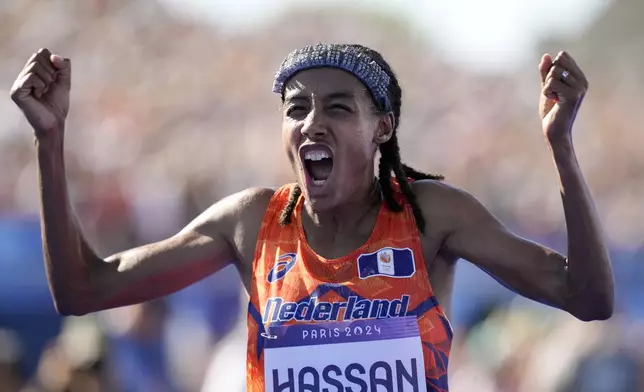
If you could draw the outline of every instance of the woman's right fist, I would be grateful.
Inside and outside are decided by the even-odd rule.
[[[33,128],[37,138],[62,137],[65,120],[69,110],[71,79],[71,61],[56,55],[52,55],[48,49],[41,49],[31,57],[18,76],[11,89],[11,97],[21,110]]]

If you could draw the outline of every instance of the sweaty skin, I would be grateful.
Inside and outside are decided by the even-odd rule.
[[[213,205],[177,234],[165,240],[128,250],[103,259],[94,252],[83,236],[70,207],[65,174],[63,147],[71,81],[71,62],[42,49],[29,59],[12,88],[11,96],[34,129],[37,150],[42,232],[46,271],[56,309],[63,315],[81,315],[105,309],[148,301],[177,291],[234,262],[248,291],[251,280],[252,265],[259,229],[273,189],[251,188],[225,198]],[[512,234],[474,198],[465,192],[440,182],[425,180],[412,184],[427,225],[421,239],[432,287],[443,307],[449,310],[456,259],[462,258],[480,267],[522,295],[558,307],[585,321],[611,317],[613,305],[613,283],[610,262],[592,200],[575,157],[570,130],[587,86],[584,76],[569,55],[563,52],[556,59],[545,55],[540,65],[543,89],[540,113],[543,120],[543,130],[557,170],[568,232],[568,257]],[[393,131],[393,115],[375,113],[371,99],[362,84],[350,74],[334,69],[313,69],[298,73],[287,84],[283,109],[282,136],[284,147],[306,201],[303,223],[308,243],[319,255],[331,258],[346,254],[362,245],[374,227],[380,196],[374,180],[374,156],[379,144],[388,141]],[[333,171],[323,188],[307,185],[299,148],[307,143],[323,143],[333,151]],[[564,84],[558,80],[562,67],[569,71],[572,83]]]

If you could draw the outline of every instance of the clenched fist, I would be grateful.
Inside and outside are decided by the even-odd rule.
[[[570,54],[562,50],[555,58],[548,54],[544,55],[539,65],[539,70],[541,77],[542,89],[540,99],[539,109],[544,135],[552,142],[568,141],[576,116],[588,89],[588,82],[585,75]]]
[[[64,123],[69,110],[71,79],[71,67],[70,60],[56,55],[52,55],[48,49],[41,49],[31,56],[13,84],[11,91],[11,98],[18,105],[33,128],[36,136],[39,140],[46,139],[61,139],[64,127]]]

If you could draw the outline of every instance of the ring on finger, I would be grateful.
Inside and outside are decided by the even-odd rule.
[[[565,82],[567,78],[569,75],[569,71],[565,70],[561,73],[561,80]]]

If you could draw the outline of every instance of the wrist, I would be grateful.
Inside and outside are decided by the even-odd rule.
[[[569,138],[567,141],[561,140],[555,143],[551,142],[548,142],[548,147],[552,155],[552,158],[556,168],[560,175],[567,173],[573,172],[578,170],[578,163],[572,142]]]
[[[35,137],[34,142],[38,156],[42,158],[54,158],[60,156],[63,152],[63,142],[62,137],[56,136],[50,137]]]
[[[560,157],[574,155],[574,148],[571,134],[566,135],[557,137],[546,137],[546,142],[548,147],[552,153],[556,157]]]

